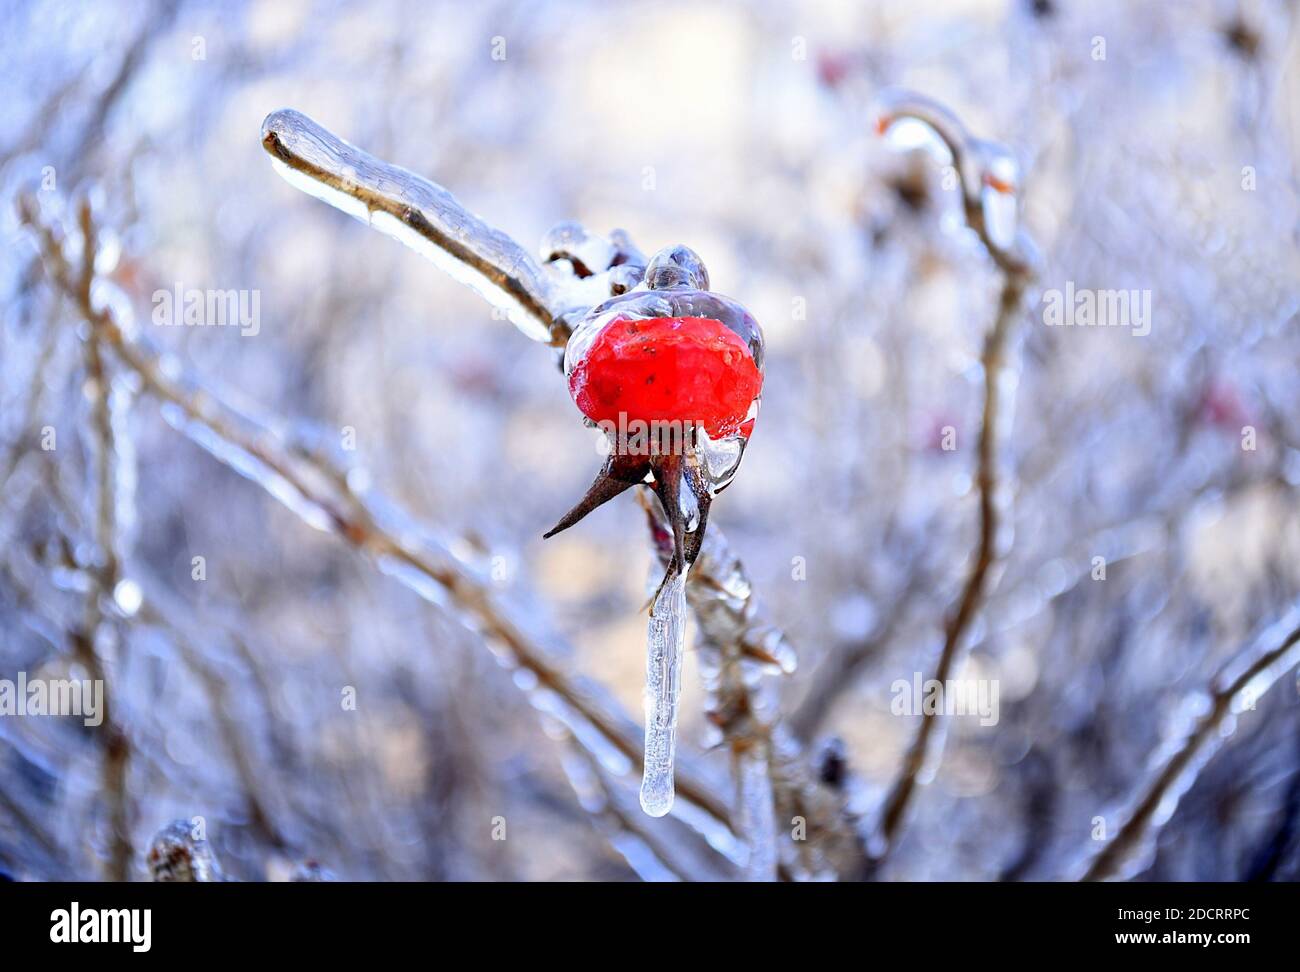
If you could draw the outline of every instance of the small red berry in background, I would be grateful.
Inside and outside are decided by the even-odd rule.
[[[1241,427],[1250,423],[1249,411],[1235,385],[1221,380],[1213,380],[1202,390],[1197,410],[1197,415],[1201,421],[1214,427],[1235,432],[1239,431]]]
[[[825,51],[818,54],[816,61],[816,68],[818,81],[827,88],[834,89],[840,86],[851,73],[856,65],[857,59],[853,53],[844,51]]]

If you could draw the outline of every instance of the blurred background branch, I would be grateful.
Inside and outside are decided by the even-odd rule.
[[[906,92],[888,92],[882,96],[880,131],[910,119],[924,124],[941,138],[958,176],[966,222],[1003,276],[994,319],[985,338],[980,364],[984,383],[975,480],[979,501],[978,538],[958,600],[944,624],[944,642],[933,679],[944,686],[960,672],[969,649],[968,634],[1000,574],[999,565],[1011,546],[1010,503],[1016,488],[1003,457],[1014,414],[1014,391],[1019,382],[1020,335],[1026,292],[1033,279],[1034,246],[1018,225],[1018,211],[1024,204],[1017,183],[1003,182],[996,164],[1010,157],[1006,149],[973,139],[953,114],[931,100]],[[918,785],[933,776],[942,753],[943,737],[939,729],[944,712],[924,712],[917,735],[883,804],[871,851],[873,873],[896,841]],[[1011,196],[1010,228],[1005,240],[997,240],[986,214],[986,197]]]
[[[1207,707],[1197,717],[1192,728],[1156,772],[1145,789],[1139,792],[1120,830],[1091,861],[1083,879],[1093,881],[1129,875],[1136,867],[1135,859],[1145,851],[1149,856],[1152,833],[1170,818],[1179,798],[1194,782],[1211,749],[1236,727],[1230,724],[1244,710],[1254,710],[1261,696],[1300,663],[1300,604],[1267,631],[1221,672],[1210,689]]]

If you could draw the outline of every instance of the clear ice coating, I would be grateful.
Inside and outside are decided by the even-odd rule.
[[[892,147],[902,150],[923,149],[941,165],[953,165],[957,167],[967,205],[978,205],[989,237],[995,246],[1008,251],[1018,244],[1020,170],[1016,159],[1005,146],[972,136],[957,117],[944,106],[922,95],[900,89],[886,89],[877,96],[877,129]]]
[[[378,159],[340,139],[297,111],[285,109],[270,114],[262,125],[263,146],[273,158],[277,171],[293,185],[408,245],[505,312],[513,324],[534,340],[550,341],[556,298],[554,283],[524,249],[504,233],[492,228],[463,207],[450,192],[430,180]]]
[[[982,140],[979,144],[980,163],[983,171],[980,197],[986,228],[995,245],[1009,250],[1015,244],[1018,231],[1018,213],[1019,207],[1016,191],[1019,181],[1019,168],[1013,157],[1000,146]]]
[[[747,852],[744,870],[746,880],[756,882],[776,881],[777,876],[778,854],[776,842],[777,829],[775,817],[773,788],[766,746],[756,746],[736,754],[737,802],[738,829],[746,836]]]
[[[590,353],[598,337],[616,322],[674,319],[694,319],[714,321],[740,338],[749,351],[760,377],[764,369],[764,342],[758,322],[739,302],[708,290],[709,276],[698,256],[686,246],[672,246],[657,252],[646,267],[643,282],[632,290],[609,299],[591,309],[575,329],[565,348],[564,369],[573,393],[575,372]],[[738,469],[761,402],[761,383],[737,431],[713,436],[703,428],[697,429],[692,443],[713,495],[729,485]],[[629,420],[638,417],[629,411]],[[697,416],[683,415],[686,420]]]
[[[640,802],[644,812],[656,818],[669,813],[674,801],[674,759],[686,617],[685,572],[678,572],[662,585],[651,608],[647,644],[646,684],[644,695],[645,723],[643,779],[640,794]]]

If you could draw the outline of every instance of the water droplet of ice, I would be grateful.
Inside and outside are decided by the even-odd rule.
[[[743,436],[735,435],[712,439],[706,434],[700,434],[698,438],[699,450],[704,460],[704,465],[709,482],[715,492],[729,484],[738,470],[746,442]]]

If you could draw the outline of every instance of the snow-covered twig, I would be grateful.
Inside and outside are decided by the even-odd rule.
[[[1176,739],[1150,779],[1140,788],[1119,831],[1089,863],[1081,880],[1094,881],[1128,877],[1135,873],[1163,824],[1171,818],[1182,795],[1193,785],[1202,767],[1235,726],[1233,721],[1238,713],[1252,709],[1263,694],[1300,662],[1300,603],[1296,603],[1284,616],[1266,630],[1214,677],[1209,693],[1188,704],[1200,708],[1185,736]]]

